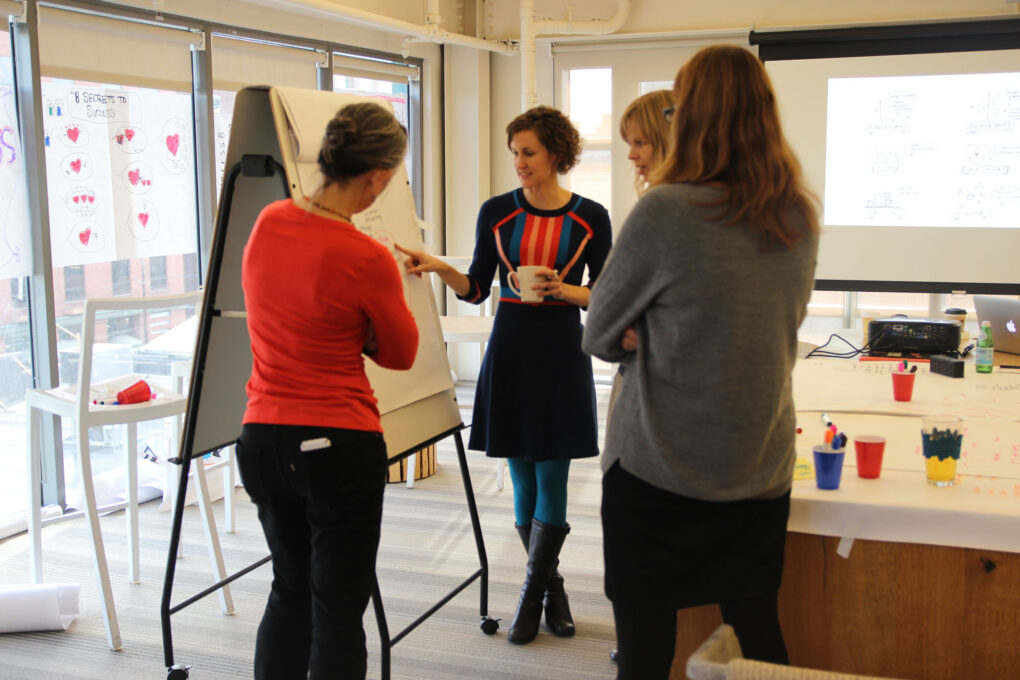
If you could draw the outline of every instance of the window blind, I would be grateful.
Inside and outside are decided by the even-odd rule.
[[[40,7],[39,40],[42,75],[57,78],[191,92],[191,46],[200,44],[202,37],[184,28],[160,27],[134,21],[97,16],[75,11],[46,7]]]

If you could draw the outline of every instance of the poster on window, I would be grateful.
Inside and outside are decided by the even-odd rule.
[[[188,253],[196,251],[196,204],[190,94],[52,80],[43,83],[43,106],[53,265],[57,267],[107,261]]]
[[[31,275],[32,260],[25,171],[17,118],[11,61],[9,57],[1,57],[0,62],[0,280]]]

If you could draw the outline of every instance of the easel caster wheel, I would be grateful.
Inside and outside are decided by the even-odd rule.
[[[190,676],[189,669],[191,668],[187,666],[176,665],[168,668],[168,673],[167,680],[187,680]]]
[[[619,653],[618,650],[614,649],[609,654],[611,661],[616,662],[618,662],[619,657]]]
[[[499,620],[486,617],[481,620],[481,630],[487,635],[493,635],[499,630]]]

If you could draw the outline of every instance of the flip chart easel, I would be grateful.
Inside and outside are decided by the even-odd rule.
[[[271,202],[289,197],[299,201],[312,193],[319,179],[308,149],[320,139],[328,121],[341,106],[365,97],[285,88],[245,88],[237,94],[223,192],[215,227],[202,312],[192,370],[188,409],[177,463],[182,466],[173,517],[160,613],[168,680],[187,680],[189,667],[175,663],[170,616],[271,560],[269,555],[171,607],[171,597],[191,460],[232,444],[239,438],[246,401],[245,387],[252,367],[241,278],[242,252],[259,211]],[[499,623],[487,615],[488,570],[487,559],[461,434],[464,428],[456,401],[429,278],[412,278],[404,289],[420,332],[418,358],[410,371],[400,374],[365,363],[378,401],[391,465],[444,438],[454,437],[480,565],[467,579],[394,637],[390,637],[377,581],[372,596],[382,647],[382,678],[389,679],[390,648],[474,581],[479,579],[481,628],[487,635],[497,632]],[[409,229],[418,229],[403,166],[377,201],[377,209],[355,220],[356,227],[382,240],[394,237],[419,246],[418,232],[409,240]]]

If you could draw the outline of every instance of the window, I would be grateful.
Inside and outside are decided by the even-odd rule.
[[[113,295],[130,295],[131,291],[131,276],[130,272],[131,264],[129,260],[116,260],[111,263],[112,291]]]
[[[32,387],[33,368],[29,326],[29,298],[28,277],[31,273],[31,241],[27,208],[27,190],[13,85],[13,62],[10,50],[10,37],[6,31],[0,31],[0,206],[0,284],[0,415],[0,466],[5,471],[0,477],[0,527],[26,513],[26,423],[24,403],[25,391]]]
[[[13,310],[22,310],[27,308],[28,299],[27,290],[27,278],[13,278],[9,280],[9,307]]]
[[[167,289],[167,256],[151,257],[149,263],[149,283],[151,291],[165,292]]]
[[[198,289],[200,284],[199,278],[198,257],[197,253],[183,256],[182,260],[183,276],[183,288],[185,291]]]
[[[64,298],[65,302],[77,302],[85,299],[85,274],[83,265],[76,265],[65,267],[63,272],[64,286]]]
[[[202,38],[179,27],[121,19],[49,5],[40,9],[39,34],[40,78],[35,84],[43,103],[42,125],[46,133],[45,161],[54,288],[58,291],[54,303],[60,383],[67,384],[77,380],[81,302],[86,297],[151,294],[150,260],[157,259],[156,270],[162,292],[183,292],[168,273],[181,270],[181,257],[197,252],[197,203],[190,47]],[[126,313],[114,313],[97,320],[97,337],[106,340],[94,357],[93,379],[100,380],[132,372],[149,339],[144,320]],[[63,466],[69,501],[78,492],[76,432],[65,421]],[[139,451],[173,423],[156,421],[138,427]],[[107,444],[120,443],[123,428],[93,428],[90,436]],[[123,460],[122,456],[94,456],[94,474],[98,476]],[[157,374],[156,362],[150,362],[138,373]],[[64,299],[61,287],[70,294]]]
[[[588,69],[573,69],[568,72],[568,105],[566,111],[582,137],[583,143],[581,158],[567,180],[567,188],[601,203],[608,210],[612,210],[612,155],[611,146],[615,128],[613,124],[612,91],[613,71],[609,68],[592,68]]]
[[[414,174],[414,163],[410,162],[410,157],[415,148],[415,143],[410,137],[412,129],[409,123],[408,92],[408,85],[406,76],[402,82],[385,79],[352,76],[340,74],[334,74],[333,81],[333,91],[373,97],[388,101],[393,108],[393,112],[398,121],[408,130],[409,136],[406,168],[408,173],[408,179],[412,186],[416,187],[416,178]]]

